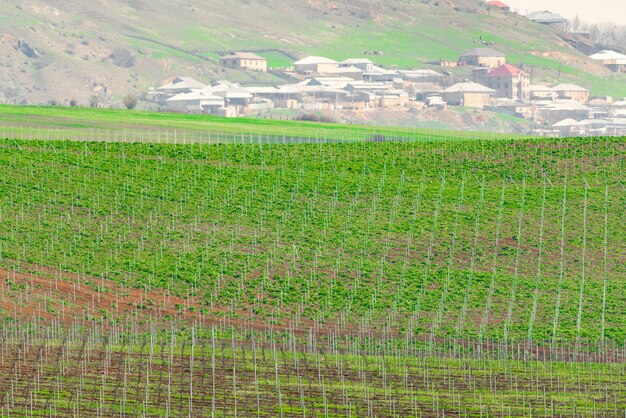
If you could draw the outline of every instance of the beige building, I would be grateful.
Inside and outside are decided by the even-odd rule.
[[[339,63],[339,67],[355,67],[360,69],[366,72],[372,72],[374,68],[374,64],[371,60],[363,58],[353,58],[351,59],[347,59]]]
[[[591,108],[575,101],[557,101],[549,103],[537,108],[536,115],[537,119],[545,121],[553,124],[568,118],[580,121],[583,120],[588,119],[592,110]]]
[[[263,72],[267,72],[267,60],[264,58],[254,53],[248,52],[235,52],[231,54],[220,58],[220,64],[227,67],[244,70]]]
[[[314,73],[323,74],[334,73],[339,67],[339,63],[336,61],[325,57],[309,56],[294,63],[294,69],[296,72],[305,74],[308,73]]]
[[[490,88],[496,90],[498,97],[506,98],[523,102],[528,102],[530,99],[530,78],[526,73],[514,66],[509,64],[505,64],[484,74],[482,81]]]
[[[558,98],[558,94],[553,88],[543,85],[530,85],[529,89],[530,91],[530,101],[536,101],[540,100],[543,101],[553,101]]]
[[[461,55],[458,62],[467,65],[491,68],[495,68],[500,66],[506,64],[506,55],[490,48],[476,48],[468,51]]]
[[[443,91],[444,100],[447,104],[455,106],[461,106],[479,108],[483,108],[491,103],[496,92],[496,91],[477,83],[467,82],[459,83],[449,87]]]
[[[589,101],[590,97],[590,91],[584,88],[574,84],[560,84],[552,88],[558,95],[559,99],[572,100],[581,103],[585,103]]]
[[[380,95],[378,101],[378,107],[399,107],[408,105],[410,100],[409,96],[407,92],[402,90],[392,90]]]
[[[219,109],[224,107],[225,103],[224,98],[212,94],[208,88],[193,90],[191,92],[178,94],[166,100],[166,106],[167,110],[175,112],[188,113],[206,113],[215,114]]]
[[[553,13],[547,10],[541,10],[543,11],[538,11],[527,14],[527,18],[535,22],[543,25],[556,27],[563,30],[566,30],[568,25],[568,20],[559,14]]]

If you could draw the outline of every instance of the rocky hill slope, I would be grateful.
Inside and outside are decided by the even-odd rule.
[[[272,66],[287,66],[292,59],[308,54],[326,55],[338,59],[363,55],[365,51],[381,51],[374,59],[385,66],[424,67],[426,62],[442,59],[455,59],[464,50],[486,42],[508,54],[510,62],[524,65],[533,72],[534,82],[554,80],[558,77],[590,87],[598,94],[626,94],[624,79],[614,80],[609,72],[590,61],[571,44],[583,41],[570,39],[562,32],[533,23],[514,13],[505,13],[478,0],[389,0],[385,2],[369,0],[230,0],[95,0],[87,2],[80,0],[0,0],[0,45],[5,57],[0,63],[0,102],[68,103],[72,98],[85,105],[92,96],[107,105],[119,103],[121,97],[131,91],[141,91],[175,75],[189,75],[202,80],[229,79],[245,83],[270,84],[280,82],[273,74],[253,74],[221,68],[216,61],[220,54],[232,50],[253,50],[265,55]]]

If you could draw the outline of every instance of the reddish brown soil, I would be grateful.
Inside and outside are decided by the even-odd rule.
[[[124,318],[132,315],[139,319],[161,319],[168,315],[185,320],[192,320],[199,316],[200,303],[194,297],[187,299],[161,293],[126,287],[119,283],[100,278],[88,277],[45,267],[31,265],[21,266],[30,273],[22,273],[0,267],[0,291],[3,296],[0,300],[0,309],[6,316],[21,320],[37,320],[45,323],[54,320],[68,324],[74,322],[79,318]]]
[[[174,320],[182,324],[225,325],[254,330],[267,330],[269,326],[276,331],[289,331],[301,336],[306,335],[310,332],[317,334],[345,334],[352,331],[332,322],[321,325],[307,318],[298,317],[297,324],[294,320],[270,324],[267,319],[255,315],[252,310],[252,302],[249,308],[236,312],[237,318],[227,318],[227,308],[222,306],[205,306],[198,297],[183,298],[168,294],[167,290],[160,291],[155,290],[149,291],[127,287],[118,282],[95,277],[90,277],[43,266],[20,264],[20,271],[0,267],[0,313],[5,319],[10,318],[23,323],[33,321],[43,324],[59,323],[69,325],[84,321],[99,321],[103,327],[110,327],[117,318],[120,322],[132,321],[137,324],[168,322]]]

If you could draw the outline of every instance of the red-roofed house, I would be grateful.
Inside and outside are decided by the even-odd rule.
[[[494,0],[495,1],[490,1],[487,3],[491,6],[493,6],[501,9],[504,11],[510,11],[510,7],[504,3],[500,1]]]
[[[496,90],[497,96],[521,101],[522,102],[528,102],[530,98],[530,77],[525,72],[514,66],[509,64],[505,64],[488,72],[481,77],[484,84],[490,88]]]

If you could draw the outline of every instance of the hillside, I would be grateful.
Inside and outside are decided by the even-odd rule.
[[[64,104],[73,98],[83,105],[95,94],[106,104],[119,103],[119,98],[130,91],[142,91],[174,75],[190,75],[202,80],[228,79],[245,83],[274,84],[281,80],[270,74],[251,74],[219,67],[216,60],[221,53],[231,50],[254,50],[266,56],[272,66],[288,66],[293,58],[309,54],[319,54],[339,59],[363,55],[364,51],[381,51],[384,55],[374,57],[379,64],[403,67],[422,67],[424,62],[456,58],[464,50],[474,47],[479,39],[493,42],[495,47],[509,54],[511,63],[526,65],[533,74],[534,82],[556,79],[560,70],[564,80],[590,87],[597,94],[626,95],[626,87],[622,80],[612,81],[607,70],[592,63],[561,38],[564,33],[532,23],[513,13],[506,14],[477,0],[391,0],[386,2],[338,0],[334,1],[234,0],[226,8],[221,0],[100,0],[96,1],[60,0],[52,3],[42,0],[5,1],[0,2],[0,46],[6,55],[0,67],[0,98],[12,102],[45,103],[53,100]]]

